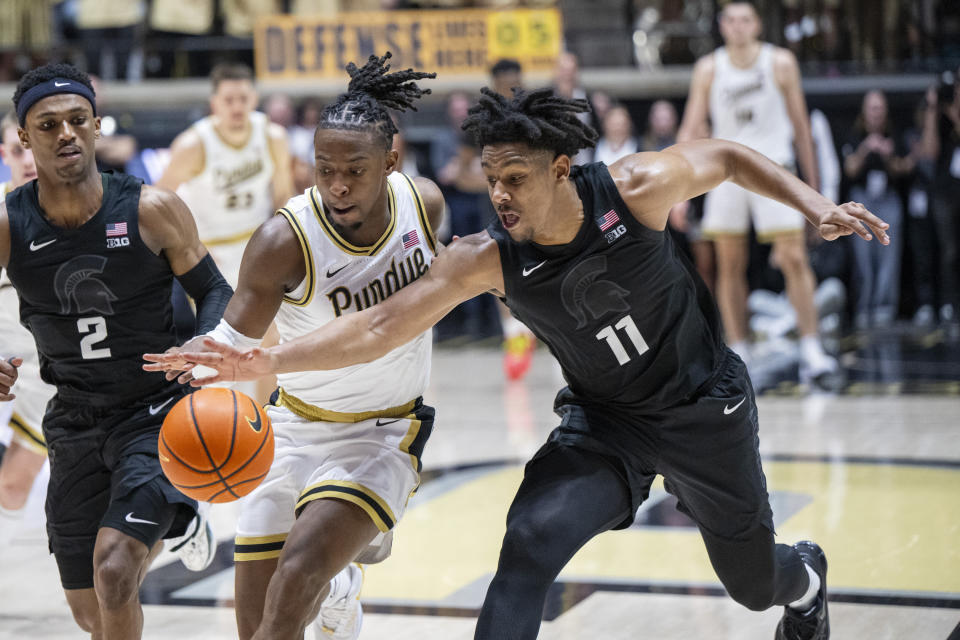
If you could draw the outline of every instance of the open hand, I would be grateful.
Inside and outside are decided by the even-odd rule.
[[[196,336],[179,347],[172,347],[162,354],[143,353],[143,359],[152,364],[145,364],[141,367],[146,371],[163,371],[167,381],[177,378],[179,383],[186,384],[194,379],[193,371],[195,364],[183,358],[181,354],[185,352],[197,352],[205,350],[203,340],[205,336]]]
[[[195,379],[191,376],[186,380],[182,380],[187,374],[181,375],[181,380],[197,387],[218,382],[256,380],[266,375],[275,373],[274,366],[274,359],[269,349],[257,347],[249,350],[239,350],[229,345],[221,343],[204,336],[200,345],[188,351],[186,344],[175,353],[157,354],[144,354],[144,359],[155,364],[144,365],[144,370],[166,370],[166,366],[176,367],[177,371],[189,371],[198,366],[210,367],[216,371],[215,375]]]
[[[866,241],[870,241],[875,235],[882,244],[889,245],[890,239],[886,232],[889,225],[866,209],[862,204],[854,202],[848,202],[834,207],[821,217],[819,228],[821,236],[827,240],[834,240],[842,236],[857,234]]]

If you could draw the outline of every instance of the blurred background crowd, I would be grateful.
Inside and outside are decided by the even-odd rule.
[[[105,137],[97,153],[102,167],[132,172],[153,183],[162,174],[172,138],[207,112],[208,74],[219,61],[255,65],[255,25],[264,15],[327,16],[350,11],[558,8],[563,18],[562,50],[551,72],[530,73],[510,57],[486,60],[487,78],[445,79],[419,112],[403,116],[397,141],[404,172],[432,177],[443,188],[450,211],[442,238],[480,231],[493,217],[477,152],[461,134],[460,125],[483,83],[507,94],[510,87],[550,84],[562,95],[589,99],[593,111],[587,117],[602,135],[595,151],[580,153],[575,162],[612,161],[632,152],[662,149],[674,143],[688,90],[691,64],[720,44],[716,20],[723,3],[712,0],[474,0],[3,0],[0,4],[0,82],[10,96],[14,81],[34,65],[53,60],[68,61],[96,76]],[[793,51],[800,65],[819,166],[821,191],[830,199],[860,201],[890,223],[894,244],[882,251],[861,242],[820,243],[812,233],[808,239],[812,265],[821,288],[817,291],[823,334],[840,340],[858,333],[892,330],[921,334],[938,331],[955,340],[960,333],[960,81],[960,3],[950,0],[760,0],[756,4],[763,19],[763,39]],[[288,132],[292,173],[297,193],[313,184],[312,133],[322,106],[343,86],[338,84],[259,82],[259,109]],[[752,242],[749,268],[751,328],[756,337],[777,338],[796,330],[782,294],[784,283],[767,246]],[[438,340],[499,341],[504,333],[495,300],[478,298],[455,310],[437,329]],[[671,229],[709,285],[715,277],[711,244],[697,232],[701,208],[697,201],[671,220]],[[170,81],[168,97],[152,81]]]

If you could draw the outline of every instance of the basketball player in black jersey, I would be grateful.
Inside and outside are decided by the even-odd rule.
[[[163,417],[186,390],[169,377],[142,372],[139,361],[145,346],[162,351],[175,349],[170,300],[174,276],[196,300],[200,329],[215,327],[232,292],[199,241],[191,213],[175,195],[122,174],[98,173],[93,148],[101,130],[89,77],[69,65],[55,64],[35,69],[22,78],[14,95],[21,145],[34,153],[38,177],[9,194],[0,206],[0,262],[18,292],[21,321],[35,337],[43,380],[58,389],[47,407],[42,426],[52,464],[46,506],[49,546],[56,559],[66,597],[78,625],[98,640],[140,638],[143,618],[137,588],[165,538],[176,538],[183,562],[196,571],[206,567],[212,558],[214,542],[205,520],[197,515],[197,503],[178,492],[163,476],[157,458],[157,437]],[[6,399],[16,378],[15,361],[0,361],[0,400]]]
[[[335,368],[376,358],[428,328],[461,301],[490,290],[503,298],[511,311],[548,345],[561,364],[567,383],[554,404],[562,422],[526,467],[525,478],[510,509],[499,565],[478,621],[477,639],[535,639],[547,590],[564,565],[585,542],[601,532],[630,525],[657,472],[701,530],[714,569],[733,599],[755,611],[786,604],[776,637],[791,640],[828,638],[825,555],[815,543],[775,544],[772,515],[758,451],[757,406],[743,361],[724,345],[716,307],[693,268],[676,249],[665,229],[671,207],[728,180],[799,209],[827,240],[853,234],[887,243],[886,224],[855,202],[837,206],[762,155],[733,142],[706,140],[679,144],[660,152],[632,154],[608,167],[600,163],[571,168],[570,158],[581,148],[594,145],[597,134],[575,117],[587,109],[586,101],[561,99],[547,90],[517,93],[510,101],[486,90],[464,125],[482,147],[482,162],[498,218],[487,230],[448,245],[422,279],[373,308],[337,320],[303,338],[268,349],[241,350],[204,341],[218,353],[185,353],[183,359],[217,368],[218,379],[252,379],[271,372]]]

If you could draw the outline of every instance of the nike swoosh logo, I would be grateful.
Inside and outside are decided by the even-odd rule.
[[[327,278],[331,278],[332,277],[347,267],[351,265],[348,265],[350,264],[344,265],[337,269],[332,271],[328,269],[326,276]]]
[[[60,83],[55,81],[55,87],[61,87],[70,85],[70,83],[68,82]]]
[[[256,414],[256,421],[252,421],[250,418],[246,417],[245,418],[249,425],[255,432],[260,433],[262,426],[262,419],[258,411]]]
[[[544,265],[547,261],[546,260],[534,266],[529,268],[525,267],[522,272],[522,275],[525,277],[536,270]]]
[[[160,411],[169,403],[174,399],[171,397],[159,405],[155,406],[151,405],[148,410],[150,415],[156,415]]]
[[[378,426],[383,426],[399,422],[400,419],[396,419],[387,421],[382,421],[381,419],[377,419],[376,424]]]
[[[741,401],[731,408],[729,405],[725,406],[724,411],[724,415],[728,415],[734,412],[742,405],[746,398],[744,397]]]
[[[125,517],[125,521],[131,523],[136,523],[154,525],[158,525],[158,523],[152,521],[136,518],[133,516],[133,512],[129,512]]]
[[[31,252],[34,252],[47,246],[57,241],[57,239],[53,239],[39,244],[32,240],[29,246]]]

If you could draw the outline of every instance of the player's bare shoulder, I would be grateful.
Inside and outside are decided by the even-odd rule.
[[[141,188],[138,216],[141,237],[146,245],[155,253],[159,254],[164,248],[179,245],[185,237],[196,237],[197,233],[193,217],[188,207],[174,192],[162,187],[144,184]]]
[[[794,83],[799,84],[800,75],[798,62],[794,53],[788,49],[774,46],[773,51],[773,64],[774,76],[778,85],[783,89]]]
[[[438,229],[443,221],[443,216],[445,208],[445,201],[442,193],[440,189],[432,180],[421,177],[416,177],[413,180],[422,198],[429,222],[433,230]]]
[[[715,56],[715,52],[711,52],[698,59],[694,65],[692,75],[692,82],[697,83],[705,83],[709,85],[713,78],[716,66]]]

